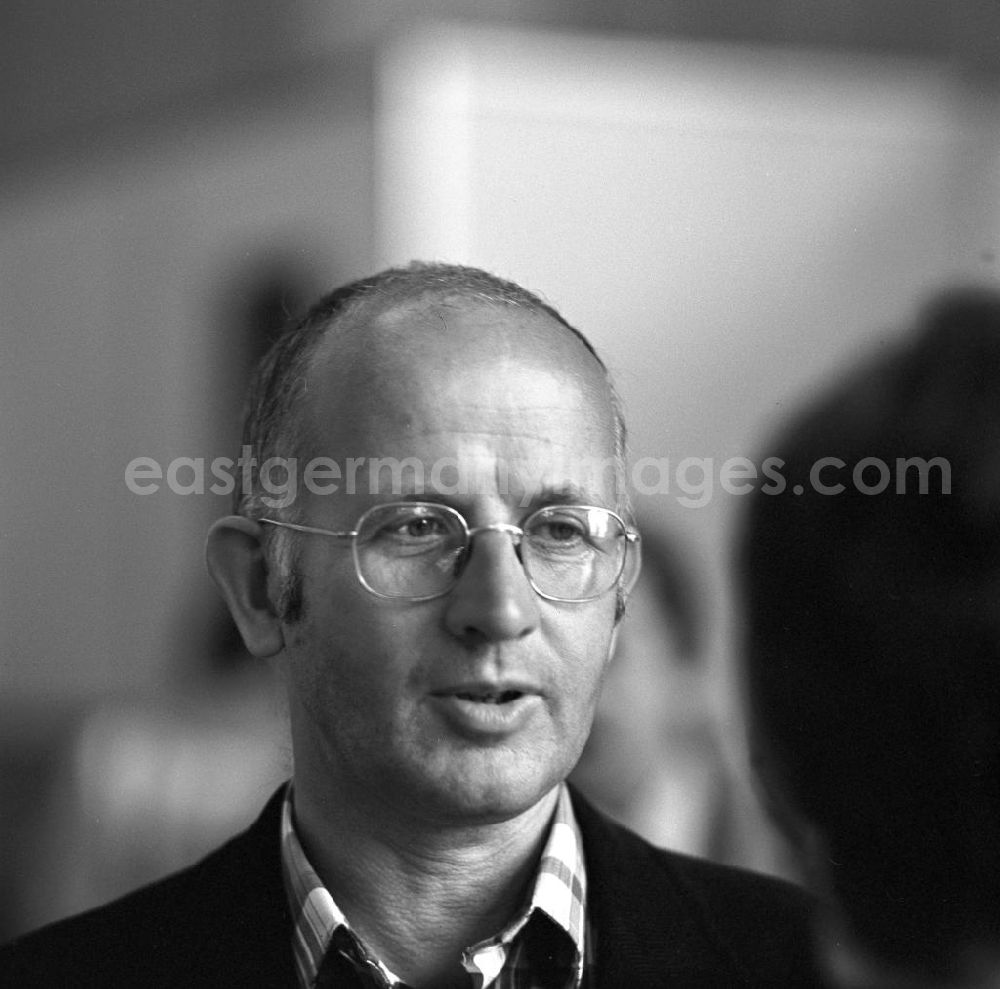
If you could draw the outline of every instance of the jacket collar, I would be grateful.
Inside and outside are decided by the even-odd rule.
[[[596,942],[596,974],[592,989],[637,989],[670,985],[703,989],[759,984],[740,957],[766,960],[771,971],[787,966],[790,977],[779,984],[816,984],[801,975],[807,969],[802,941],[805,934],[805,898],[788,886],[713,865],[660,850],[603,816],[571,787],[574,810],[582,838],[588,878],[588,910]],[[220,885],[240,891],[237,905],[229,904],[245,952],[236,967],[249,975],[246,984],[296,987],[291,943],[293,923],[282,881],[279,835],[283,788],[273,796],[254,825],[213,856],[231,878]]]

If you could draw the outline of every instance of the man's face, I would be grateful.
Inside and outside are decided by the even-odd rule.
[[[610,645],[615,611],[614,589],[595,601],[574,604],[542,600],[529,585],[508,533],[491,530],[478,535],[456,586],[445,596],[421,603],[377,598],[358,583],[348,541],[299,535],[304,614],[285,634],[297,786],[391,812],[446,823],[507,819],[531,807],[571,770],[586,739]],[[378,503],[411,499],[445,503],[463,513],[470,527],[499,522],[517,525],[534,509],[555,502],[616,507],[613,470],[592,470],[594,461],[613,462],[612,412],[600,369],[577,341],[546,316],[492,308],[440,307],[418,312],[396,310],[380,319],[352,356],[320,354],[310,377],[313,456],[419,459],[425,468],[423,491],[393,491],[386,471],[381,490],[369,491],[368,460],[358,473],[356,494],[304,494],[299,503],[309,524],[337,530],[351,529],[363,511]],[[462,465],[463,489],[456,493],[455,463]]]

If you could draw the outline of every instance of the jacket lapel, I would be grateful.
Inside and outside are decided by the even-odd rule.
[[[254,824],[195,867],[192,877],[202,898],[199,914],[209,929],[210,936],[202,940],[201,957],[189,958],[190,985],[262,986],[271,989],[297,989],[292,946],[292,920],[284,887],[280,855],[280,815],[284,790],[283,786],[272,797]]]
[[[583,839],[588,877],[588,907],[596,941],[596,970],[595,989],[640,989],[646,987],[712,985],[704,980],[707,971],[718,974],[718,985],[734,985],[740,980],[736,971],[729,968],[727,953],[702,926],[698,909],[690,902],[683,885],[673,873],[668,855],[605,818],[574,790],[574,808]],[[727,981],[726,970],[732,971],[732,981]]]

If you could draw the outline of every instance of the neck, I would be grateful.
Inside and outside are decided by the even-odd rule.
[[[559,791],[554,788],[533,806],[512,820],[484,823],[454,823],[359,813],[356,804],[329,794],[321,796],[297,785],[294,795],[296,829],[310,862],[359,937],[396,975],[411,985],[468,986],[468,977],[461,965],[462,949],[500,931],[523,902],[535,872]]]

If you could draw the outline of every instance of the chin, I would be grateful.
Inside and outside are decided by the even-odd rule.
[[[561,777],[540,776],[537,772],[529,774],[505,773],[486,773],[477,776],[439,781],[431,798],[438,814],[457,822],[497,823],[515,818],[529,811],[545,798],[560,781]]]

